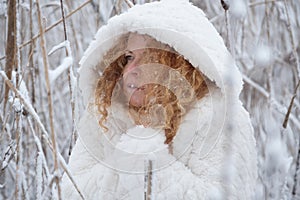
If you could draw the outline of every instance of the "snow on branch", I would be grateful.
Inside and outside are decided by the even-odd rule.
[[[67,41],[64,41],[57,45],[52,48],[48,54],[49,55],[53,54],[54,52],[62,48],[67,48],[65,47],[69,46],[69,41],[65,40]]]
[[[131,1],[127,0],[124,0],[125,2],[130,8],[134,6],[134,5]]]
[[[54,70],[49,70],[49,75],[50,83],[52,84],[65,70],[69,69],[69,68],[73,63],[73,58],[71,56],[67,56],[69,57],[64,58],[61,64]]]

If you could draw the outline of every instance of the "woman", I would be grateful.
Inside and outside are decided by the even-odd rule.
[[[70,158],[69,167],[80,190],[87,199],[143,199],[146,192],[153,199],[251,199],[254,192],[256,176],[256,161],[255,142],[248,114],[243,108],[238,98],[242,85],[241,76],[226,49],[219,35],[201,11],[184,0],[172,1],[165,0],[160,2],[156,2],[133,7],[126,13],[111,19],[106,26],[101,28],[81,61],[80,78],[80,85],[87,108],[79,126],[79,138]],[[62,182],[64,196],[69,199],[81,199],[68,177],[64,176]],[[150,173],[145,173],[145,168],[151,168]],[[147,179],[152,181],[145,181],[145,174]]]

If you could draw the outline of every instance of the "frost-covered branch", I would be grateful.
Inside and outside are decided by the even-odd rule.
[[[64,58],[60,66],[59,66],[54,70],[49,70],[49,74],[50,84],[52,85],[55,80],[66,70],[70,68],[70,67],[73,63],[73,58],[71,57],[68,57]]]
[[[8,86],[20,100],[29,113],[31,114],[34,119],[38,124],[44,134],[48,135],[48,134],[38,115],[34,109],[33,108],[31,104],[27,99],[20,91],[16,89],[12,82],[9,80],[4,71],[0,71],[0,75],[4,80],[4,81]]]

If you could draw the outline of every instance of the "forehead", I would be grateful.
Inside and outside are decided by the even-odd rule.
[[[149,36],[137,34],[135,33],[131,33],[129,36],[127,44],[127,50],[131,50],[130,51],[138,49],[145,48],[147,47],[151,39]]]

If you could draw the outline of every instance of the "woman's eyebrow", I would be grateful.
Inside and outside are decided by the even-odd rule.
[[[125,50],[125,54],[128,53],[132,54],[134,53],[130,50]]]

